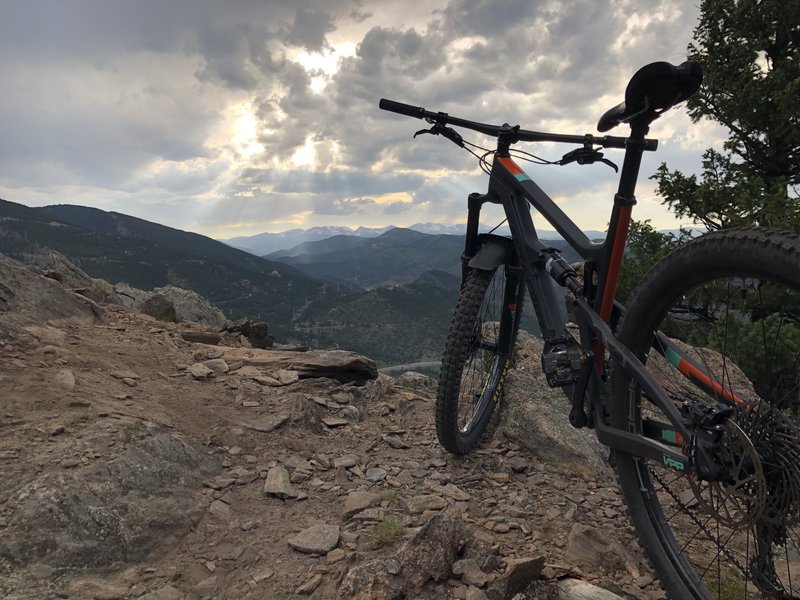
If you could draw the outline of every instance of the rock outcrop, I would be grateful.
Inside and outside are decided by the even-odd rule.
[[[665,598],[637,547],[617,489],[589,432],[565,444],[558,440],[567,405],[559,390],[550,391],[538,374],[535,342],[523,337],[517,367],[492,430],[469,457],[446,455],[436,440],[433,413],[436,382],[413,372],[394,378],[376,372],[373,360],[350,353],[234,347],[237,337],[197,324],[158,321],[127,306],[102,305],[103,321],[96,320],[95,309],[51,279],[12,268],[11,285],[31,276],[34,289],[62,294],[30,311],[22,287],[0,288],[0,318],[19,322],[24,341],[0,331],[0,427],[0,596],[14,600],[67,598],[168,599],[396,598],[482,600],[577,598],[586,593],[645,600]],[[586,467],[589,459],[598,461],[597,471]],[[213,338],[214,345],[190,341]],[[213,337],[183,336],[188,331]]]
[[[26,335],[21,328],[26,325],[42,323],[49,321],[54,323],[65,322],[92,322],[98,319],[91,301],[66,289],[56,281],[18,263],[0,254],[0,337],[19,338]]]
[[[172,286],[156,288],[150,293],[134,302],[133,308],[162,321],[197,323],[211,329],[219,329],[228,325],[228,320],[221,311],[195,292]]]
[[[607,463],[608,450],[597,441],[593,431],[586,429],[575,430],[570,424],[568,419],[570,404],[561,388],[549,388],[541,369],[540,358],[543,345],[541,340],[521,331],[517,343],[515,367],[507,376],[505,397],[499,408],[497,422],[498,432],[522,445],[539,458],[566,472],[586,472],[607,481],[613,480],[613,474]]]
[[[65,469],[47,472],[30,480],[15,491],[16,509],[8,520],[0,544],[0,561],[22,569],[31,564],[46,564],[56,571],[68,568],[90,569],[118,563],[142,560],[169,539],[180,539],[195,525],[205,510],[202,492],[204,480],[219,472],[219,461],[207,455],[202,449],[158,428],[146,432],[143,427],[140,435],[130,441],[118,456],[84,466],[64,464]]]

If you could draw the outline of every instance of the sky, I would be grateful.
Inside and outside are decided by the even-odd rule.
[[[639,67],[656,60],[682,63],[699,15],[695,4],[682,0],[211,0],[36,0],[0,0],[0,198],[32,206],[67,203],[115,211],[220,239],[319,226],[405,226],[425,222],[452,224],[465,222],[467,194],[486,189],[487,181],[474,158],[442,138],[411,136],[424,122],[378,110],[378,100],[384,97],[477,121],[520,124],[523,128],[564,133],[596,133],[597,118],[623,99],[626,82]],[[680,106],[654,122],[649,136],[660,139],[659,152],[645,154],[634,216],[666,229],[680,224],[656,196],[648,178],[662,162],[686,172],[698,172],[703,149],[719,143],[725,133],[711,123],[692,124]],[[583,229],[605,229],[617,180],[606,166],[539,167],[522,165]],[[523,149],[555,160],[572,147],[529,143]],[[621,165],[622,152],[608,149],[605,155]],[[464,132],[466,140],[487,144],[480,135]],[[552,229],[537,216],[534,221],[544,229]],[[623,125],[609,133],[626,135]]]

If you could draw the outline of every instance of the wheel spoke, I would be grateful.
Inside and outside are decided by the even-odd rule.
[[[617,451],[615,462],[636,525],[672,598],[796,598],[796,569],[800,569],[800,489],[800,267],[800,241],[765,230],[746,229],[718,232],[689,243],[669,256],[644,279],[627,311],[618,336],[636,355],[645,357],[648,370],[681,412],[693,437],[685,440],[684,454],[710,461],[696,474],[680,477],[660,464]],[[641,434],[643,418],[666,422],[668,416],[630,384],[630,375],[615,365],[612,371],[613,406],[609,416],[611,424]],[[654,330],[660,332],[707,377],[726,392],[707,392],[695,385],[675,357],[649,351]],[[703,419],[703,415],[725,414],[727,398],[743,399],[723,423]]]

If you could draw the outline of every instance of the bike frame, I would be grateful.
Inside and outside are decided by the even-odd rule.
[[[576,295],[575,305],[580,334],[582,376],[564,391],[573,403],[573,413],[578,409],[582,415],[584,402],[588,399],[589,425],[595,428],[599,441],[607,446],[651,458],[679,471],[689,470],[691,460],[681,450],[685,440],[693,440],[692,434],[675,405],[632,353],[618,341],[613,332],[619,312],[624,309],[613,301],[627,239],[632,208],[636,202],[634,194],[643,151],[655,149],[657,141],[644,139],[648,128],[643,127],[624,140],[625,155],[605,241],[594,244],[536,183],[513,160],[509,152],[510,140],[501,133],[491,169],[487,194],[471,194],[468,201],[468,217],[464,259],[466,266],[485,244],[501,244],[497,236],[478,233],[481,208],[487,203],[502,204],[511,232],[512,258],[505,257],[507,282],[505,287],[504,308],[516,316],[518,278],[522,277],[531,299],[546,346],[563,343],[568,336],[562,298],[557,294],[550,262],[558,253],[539,239],[530,212],[530,206],[538,211],[587,262],[582,290],[567,285]],[[606,424],[606,352],[635,380],[651,401],[660,407],[671,423],[647,422],[642,436]],[[685,367],[680,371],[693,381],[707,375],[680,353]],[[666,336],[658,336],[660,351],[669,346],[679,353]],[[572,424],[579,427],[587,423],[579,419]],[[510,354],[512,348],[500,348],[500,352]],[[545,139],[541,141],[573,141],[564,139]]]

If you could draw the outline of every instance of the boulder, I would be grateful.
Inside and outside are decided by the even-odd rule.
[[[28,338],[27,334],[21,330],[22,326],[51,322],[90,322],[98,320],[90,302],[72,293],[56,281],[42,275],[12,259],[0,254],[0,338],[7,337]]]
[[[263,322],[254,322],[249,319],[243,318],[224,327],[223,331],[236,335],[243,335],[252,347],[257,348],[269,348],[273,346],[274,341],[273,337],[269,333],[269,327],[267,323]]]
[[[402,545],[394,555],[365,561],[351,568],[344,577],[337,596],[340,600],[356,598],[364,600],[391,600],[409,597],[416,597],[424,585],[432,580],[437,583],[445,582],[449,578],[466,526],[458,510],[451,507],[440,512],[427,522],[409,541]]]
[[[60,252],[50,250],[44,255],[30,257],[30,263],[41,269],[43,275],[58,282],[65,288],[92,300],[98,303],[115,304],[119,305],[123,304],[123,299],[114,291],[114,287],[105,280],[90,277]]]
[[[158,293],[153,293],[136,307],[141,312],[151,316],[160,321],[169,322],[177,322],[178,320],[175,306],[172,301],[162,294]]]
[[[608,450],[598,442],[592,429],[574,429],[569,422],[570,402],[561,388],[549,388],[541,368],[542,341],[521,330],[517,340],[515,367],[507,374],[504,398],[499,407],[496,433],[515,441],[555,468],[567,473],[582,473],[593,476],[602,481],[613,481],[613,473],[607,462]]]
[[[437,380],[420,373],[412,371],[407,371],[396,378],[394,383],[398,386],[407,388],[430,394],[435,394],[437,389]]]
[[[166,286],[155,289],[145,297],[137,299],[132,307],[163,321],[186,322],[194,322],[216,330],[227,325],[228,321],[222,311],[195,292],[172,286]]]
[[[0,561],[20,567],[41,561],[55,568],[98,568],[121,562],[140,561],[171,536],[181,537],[196,524],[207,502],[202,493],[203,481],[217,473],[219,466],[216,460],[208,455],[203,447],[182,441],[166,431],[156,430],[151,434],[131,442],[121,454],[112,460],[69,471],[50,472],[33,477],[12,494],[19,500],[11,510],[4,534],[0,539]]]

